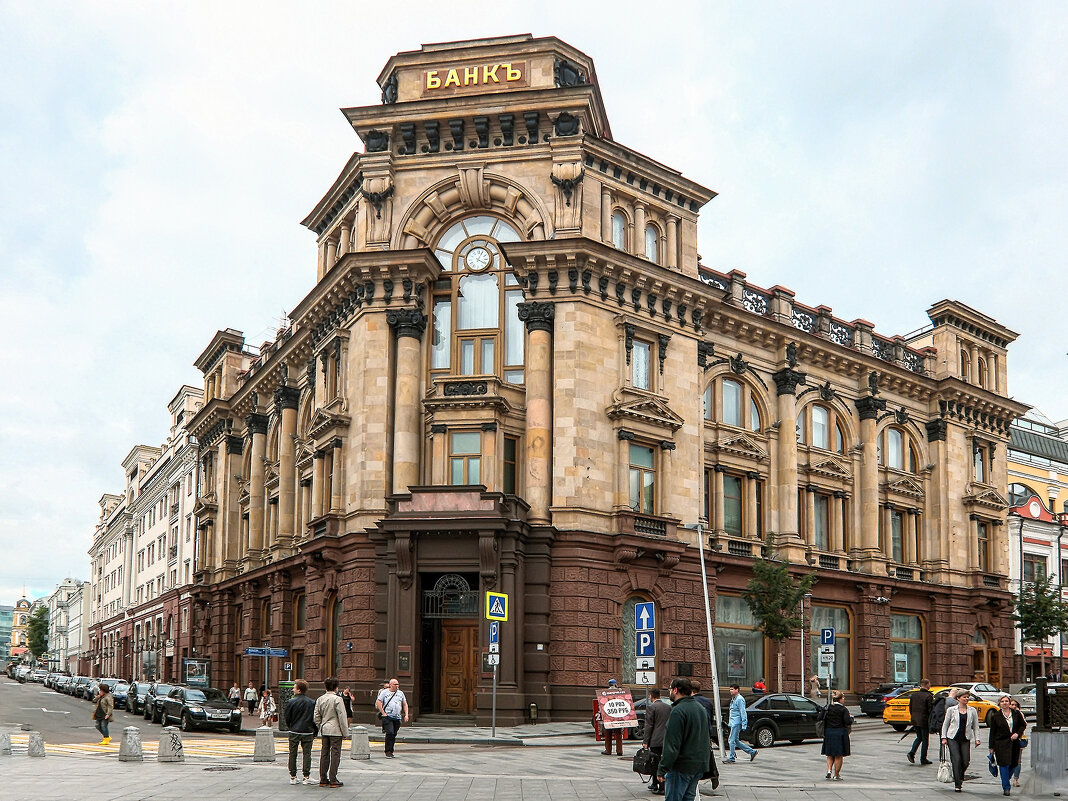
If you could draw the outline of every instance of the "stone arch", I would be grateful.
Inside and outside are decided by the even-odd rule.
[[[441,181],[425,190],[406,210],[394,232],[391,249],[412,249],[422,247],[432,247],[439,233],[459,217],[478,212],[495,213],[510,222],[527,241],[552,238],[551,215],[541,200],[513,180],[495,173],[485,172],[483,167],[465,167],[459,169],[457,174]]]

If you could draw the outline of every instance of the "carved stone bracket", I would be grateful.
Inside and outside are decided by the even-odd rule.
[[[413,579],[413,545],[410,536],[407,532],[399,532],[395,538],[395,551],[397,566],[397,577],[399,583],[404,590],[410,589]]]
[[[480,533],[478,544],[480,563],[480,578],[484,586],[491,589],[497,586],[498,577],[497,554],[498,547],[496,537],[491,533]]]

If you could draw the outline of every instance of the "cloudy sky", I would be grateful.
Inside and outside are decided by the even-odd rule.
[[[958,298],[1020,333],[1010,352],[1010,392],[1058,421],[1068,417],[1063,265],[1068,239],[1068,9],[1061,3],[904,2],[884,3],[613,2],[376,3],[56,2],[0,0],[0,369],[0,603],[48,592],[66,575],[84,578],[99,496],[122,487],[121,460],[135,443],[160,444],[168,434],[166,405],[181,384],[201,382],[191,363],[219,327],[240,328],[254,344],[270,338],[279,318],[310,290],[315,274],[314,237],[299,225],[359,144],[337,108],[378,103],[377,74],[391,54],[430,42],[518,33],[559,36],[594,57],[615,138],[721,193],[701,215],[701,254],[714,269],[742,269],[754,284],[788,286],[808,305],[829,304],[842,319],[866,318],[883,334],[905,334],[926,324],[925,308],[945,297]]]

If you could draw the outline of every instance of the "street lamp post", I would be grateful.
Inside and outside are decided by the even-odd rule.
[[[807,698],[807,668],[805,658],[805,641],[808,635],[807,628],[805,622],[805,601],[811,602],[812,597],[812,593],[805,593],[801,600],[801,637],[800,652],[801,660],[800,673],[801,695]]]
[[[704,553],[702,524],[698,522],[696,526],[699,548],[699,559],[700,563],[710,661],[713,685],[714,705],[721,762],[726,758],[720,697],[720,692],[711,613]]]

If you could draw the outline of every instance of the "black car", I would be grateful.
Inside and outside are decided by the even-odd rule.
[[[184,732],[203,727],[226,728],[235,733],[241,730],[242,714],[239,708],[229,701],[225,693],[215,688],[197,688],[185,686],[179,686],[173,688],[167,696],[162,699],[162,719],[165,726],[172,720],[179,722]]]
[[[816,730],[816,716],[821,707],[815,702],[803,696],[785,693],[746,696],[748,725],[741,733],[741,737],[749,741],[756,747],[769,747],[777,741],[785,740],[797,745],[806,739],[821,739]],[[724,714],[725,729],[730,716]]]
[[[63,692],[75,697],[84,698],[84,692],[86,688],[93,681],[90,677],[78,675],[73,677],[71,682],[66,685]]]
[[[128,710],[134,714],[141,714],[144,712],[146,699],[151,686],[150,682],[136,682],[131,684],[128,693]]]
[[[144,719],[156,723],[162,722],[162,701],[175,686],[175,685],[157,682],[151,685],[142,704],[143,708],[143,715]]]
[[[630,729],[630,739],[641,741],[645,737],[646,698],[644,696],[635,700],[634,704],[638,725],[636,728]],[[660,700],[670,706],[672,703],[670,699],[663,696]]]
[[[862,695],[860,701],[860,711],[870,717],[877,717],[881,718],[887,701],[916,686],[914,683],[884,683]]]

